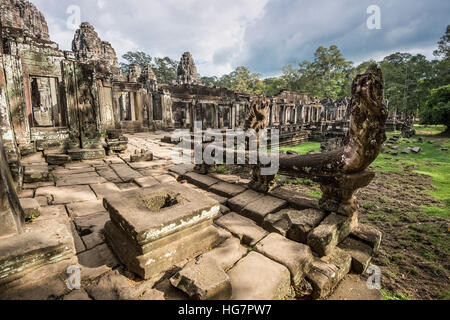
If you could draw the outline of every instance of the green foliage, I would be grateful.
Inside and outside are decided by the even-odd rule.
[[[444,124],[449,131],[450,127],[450,84],[442,86],[432,90],[425,103],[420,113],[421,123],[426,124]]]
[[[143,52],[135,51],[137,52],[128,52],[121,57],[127,61],[127,63],[120,63],[120,66],[124,74],[128,74],[129,66],[132,64],[138,64],[142,68],[148,65],[151,66],[156,76],[159,83],[171,84],[173,80],[176,80],[177,74],[177,69],[178,63],[174,60],[168,57],[160,58],[153,58],[149,55]]]
[[[307,154],[308,152],[315,151],[320,151],[320,143],[318,142],[307,142],[297,146],[284,147],[280,149],[283,151],[293,151],[298,153],[299,154]]]
[[[447,25],[446,29],[446,33],[443,35],[438,43],[438,49],[433,52],[436,57],[441,57],[441,58],[449,60],[450,58],[450,25]]]

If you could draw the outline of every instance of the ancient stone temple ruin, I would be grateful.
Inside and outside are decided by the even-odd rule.
[[[381,232],[359,223],[355,195],[357,190],[368,185],[375,174],[366,169],[378,155],[384,142],[387,113],[379,70],[373,69],[355,79],[351,97],[335,101],[284,91],[272,97],[257,97],[223,88],[202,86],[192,55],[186,51],[181,58],[175,83],[159,84],[151,66],[130,65],[126,74],[119,68],[118,59],[111,44],[101,39],[92,25],[83,22],[75,33],[71,51],[63,51],[50,39],[45,18],[32,3],[24,0],[0,0],[0,276],[0,299],[323,299],[329,297],[348,273],[363,274],[381,243]],[[320,184],[323,194],[321,201],[274,187],[274,176],[260,175],[261,164],[245,164],[252,172],[252,180],[210,171],[215,165],[175,163],[172,155],[178,153],[170,133],[179,128],[194,130],[196,122],[201,123],[200,134],[209,129],[217,129],[225,135],[236,129],[279,129],[280,145],[297,144],[310,140],[325,141],[333,138],[339,141],[323,153],[304,156],[280,154],[280,173],[293,177],[308,178]],[[79,286],[74,286],[72,272],[80,275]],[[210,142],[201,141],[200,149],[208,147]]]

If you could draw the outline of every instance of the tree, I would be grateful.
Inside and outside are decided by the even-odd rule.
[[[218,85],[219,80],[217,76],[213,76],[207,77],[209,76],[204,76],[200,78],[201,83],[206,86],[209,87],[219,86]]]
[[[154,60],[154,64],[153,69],[158,81],[158,83],[170,84],[177,79],[177,71],[178,63],[174,60],[168,57],[163,57],[165,58],[155,58]]]
[[[421,123],[426,124],[430,124],[434,125],[439,124],[444,124],[446,127],[446,133],[450,133],[450,84],[449,84],[432,90],[425,103],[420,113]]]
[[[444,59],[450,59],[450,25],[447,25],[446,32],[441,38],[439,42],[438,43],[438,49],[433,52],[436,57],[440,57]]]
[[[128,74],[129,66],[132,64],[138,64],[142,68],[147,65],[153,65],[152,60],[153,60],[151,56],[143,52],[138,51],[134,52],[129,51],[121,57],[127,61],[127,63],[120,63],[120,66],[124,74]]]

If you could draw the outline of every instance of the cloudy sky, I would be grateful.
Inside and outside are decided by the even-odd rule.
[[[278,75],[282,67],[292,62],[311,59],[317,46],[338,45],[346,58],[355,62],[360,62],[372,58],[378,60],[393,52],[398,51],[423,54],[431,58],[437,42],[450,22],[450,1],[444,0],[249,0],[31,0],[44,14],[48,23],[52,40],[60,44],[61,49],[70,50],[74,32],[74,23],[88,21],[94,26],[102,40],[111,42],[119,57],[128,51],[136,50],[143,51],[153,56],[168,56],[178,61],[184,51],[193,53],[200,75],[220,75],[228,73],[238,66],[243,65],[266,76]],[[368,29],[367,20],[371,15],[366,11],[371,4],[380,7],[381,29]],[[80,19],[76,18],[79,9]]]

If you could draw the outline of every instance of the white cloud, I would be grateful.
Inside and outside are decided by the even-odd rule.
[[[357,61],[395,51],[416,50],[422,53],[429,52],[444,32],[450,7],[448,2],[436,0],[421,0],[412,2],[407,0],[390,1],[386,0],[337,1],[331,0],[314,1],[298,0],[183,0],[148,1],[142,0],[32,0],[47,18],[52,39],[66,50],[71,48],[73,31],[66,28],[66,8],[70,5],[78,5],[81,9],[81,20],[90,22],[104,41],[111,42],[119,57],[129,50],[138,50],[146,52],[153,56],[168,56],[178,61],[184,51],[191,51],[197,63],[201,75],[219,75],[230,72],[238,65],[246,65],[254,71],[267,75],[276,73],[287,63],[311,58],[318,45],[328,46],[336,43],[348,59]],[[371,3],[381,7],[382,30],[368,30],[366,26],[367,15],[366,10]]]

